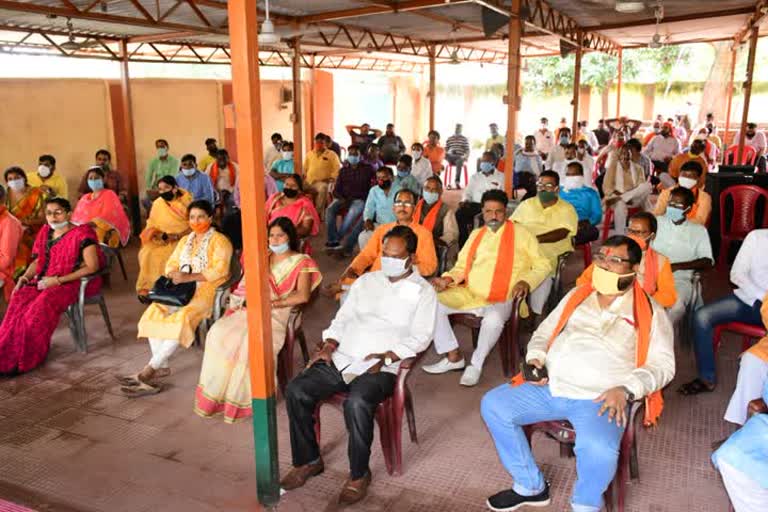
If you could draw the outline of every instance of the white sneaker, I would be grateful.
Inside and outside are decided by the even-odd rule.
[[[481,376],[482,370],[472,365],[466,367],[460,381],[461,385],[470,387],[477,385]]]
[[[455,362],[451,362],[446,356],[437,363],[430,365],[423,366],[422,369],[426,372],[432,374],[442,374],[451,371],[461,370],[465,368],[465,361],[463,358],[459,361]]]

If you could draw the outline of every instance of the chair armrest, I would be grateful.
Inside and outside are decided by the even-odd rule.
[[[768,413],[768,406],[763,399],[757,399],[750,401],[748,405],[747,416],[749,418],[756,414],[764,414]]]

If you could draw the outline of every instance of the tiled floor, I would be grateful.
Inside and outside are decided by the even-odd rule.
[[[135,400],[122,397],[112,375],[137,370],[148,360],[147,344],[135,341],[136,323],[143,308],[132,295],[132,283],[123,282],[116,271],[106,298],[119,340],[112,344],[96,310],[89,311],[87,320],[91,350],[86,356],[75,352],[64,322],[56,332],[47,365],[18,378],[0,380],[0,496],[40,511],[162,512],[257,511],[251,426],[247,423],[231,426],[197,417],[192,411],[193,395],[203,353],[197,349],[182,350],[174,358],[170,389],[156,396]],[[419,445],[404,441],[404,476],[387,477],[377,438],[371,463],[374,479],[368,498],[352,510],[407,512],[445,511],[480,512],[486,496],[510,485],[479,414],[479,400],[486,391],[503,382],[498,356],[492,353],[479,386],[469,389],[458,386],[459,374],[429,376],[417,368],[409,382],[415,398]],[[717,474],[709,462],[710,444],[733,431],[721,418],[736,376],[739,343],[729,337],[718,355],[719,387],[715,393],[683,400],[672,388],[693,376],[693,356],[687,346],[678,349],[678,375],[666,395],[666,408],[659,428],[639,435],[640,480],[629,485],[627,512],[725,512],[729,503]],[[323,408],[323,453],[327,471],[301,489],[284,495],[278,511],[336,510],[335,498],[347,474],[346,438],[340,413],[332,408]],[[561,459],[555,442],[536,436],[533,450],[553,488],[554,503],[548,510],[565,511],[575,475],[573,459]],[[329,300],[319,296],[310,306],[304,326],[311,344],[336,310]],[[280,468],[284,472],[291,461],[285,411],[282,400],[278,404]],[[706,277],[707,297],[727,289],[725,278],[713,272]],[[344,264],[317,254],[327,281],[336,277]],[[568,278],[572,281],[582,264],[578,254],[569,265]],[[128,251],[129,273],[135,276],[135,251]],[[431,348],[425,362],[437,359]],[[467,331],[461,337],[469,344]]]

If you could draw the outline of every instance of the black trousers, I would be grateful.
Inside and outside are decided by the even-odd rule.
[[[293,466],[301,466],[315,461],[321,456],[314,431],[315,424],[313,416],[317,403],[339,392],[345,392],[349,394],[343,406],[344,418],[349,437],[348,446],[348,455],[350,463],[350,477],[354,480],[360,479],[368,472],[372,441],[374,436],[375,414],[378,405],[393,394],[396,378],[394,374],[382,372],[364,374],[356,378],[348,385],[344,382],[341,374],[332,363],[319,362],[302,372],[288,384],[286,391],[286,404],[289,420]]]
[[[459,230],[459,247],[462,247],[468,238],[470,233],[474,228],[474,217],[481,212],[481,207],[480,203],[468,202],[457,209],[456,213],[456,217]]]

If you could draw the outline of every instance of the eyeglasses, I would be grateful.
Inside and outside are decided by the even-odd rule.
[[[416,206],[411,202],[397,201],[393,203],[395,207],[412,207]]]
[[[559,187],[557,185],[550,183],[543,183],[539,182],[541,183],[537,183],[537,189],[540,190],[545,190],[552,191]]]
[[[629,235],[641,236],[651,232],[647,230],[636,230],[629,228],[625,232]]]
[[[687,208],[687,206],[681,203],[677,202],[670,202],[669,201],[668,206],[681,209],[682,210],[686,210]]]
[[[618,256],[612,255],[608,255],[601,253],[597,253],[594,257],[595,260],[599,262],[605,262],[617,264],[626,263],[630,263],[630,259],[622,258]]]

